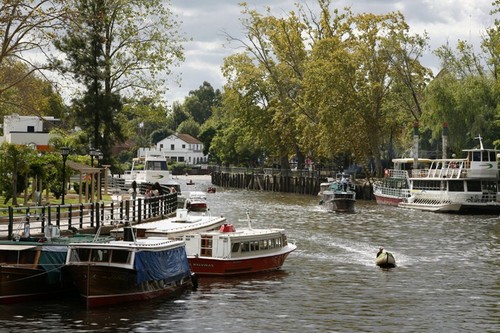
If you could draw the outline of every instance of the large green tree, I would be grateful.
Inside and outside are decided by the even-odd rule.
[[[71,0],[66,3],[72,15],[68,18],[67,27],[55,42],[56,47],[66,55],[66,59],[58,64],[61,71],[69,73],[81,84],[82,92],[73,99],[76,123],[88,132],[93,146],[102,150],[106,157],[110,156],[110,147],[116,142],[124,139],[119,115],[123,109],[124,97],[141,99],[147,97],[159,103],[160,91],[166,77],[170,76],[172,68],[179,60],[183,60],[183,51],[181,43],[184,39],[177,29],[178,25],[166,2],[159,0],[94,0]]]

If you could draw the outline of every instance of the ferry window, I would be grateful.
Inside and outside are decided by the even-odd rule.
[[[482,161],[489,161],[489,155],[487,151],[483,151],[482,156]]]
[[[497,182],[489,181],[483,181],[482,186],[482,187],[483,192],[489,192],[496,193],[497,191]]]
[[[457,181],[449,181],[449,189],[447,189],[451,192],[463,192],[464,190],[464,182],[461,180]]]
[[[124,250],[113,250],[111,257],[111,262],[118,263],[129,263],[129,253],[131,252]]]
[[[481,161],[481,152],[473,152],[473,159],[471,160],[476,161]]]
[[[479,181],[468,181],[467,184],[467,190],[470,192],[481,192],[481,182]]]
[[[242,242],[242,247],[241,252],[247,252],[251,249],[250,248],[249,242],[244,242],[243,244]]]
[[[239,252],[240,247],[240,243],[234,243],[232,246],[232,252],[235,253]]]

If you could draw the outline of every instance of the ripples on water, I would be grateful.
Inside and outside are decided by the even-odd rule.
[[[208,195],[212,214],[223,215],[238,227],[246,227],[245,212],[249,210],[253,227],[281,227],[287,229],[288,237],[296,241],[298,249],[290,255],[281,271],[242,278],[201,278],[198,290],[170,300],[154,300],[146,303],[86,311],[75,301],[49,300],[14,306],[0,306],[0,327],[7,331],[26,332],[35,330],[88,332],[92,331],[175,332],[464,332],[500,332],[499,290],[500,226],[499,217],[444,215],[378,206],[373,202],[358,201],[355,214],[335,214],[324,211],[318,204],[318,198],[291,194],[219,189],[217,193]],[[395,254],[398,268],[383,271],[374,265],[374,257],[380,245]],[[192,190],[206,190],[207,182],[198,182]]]

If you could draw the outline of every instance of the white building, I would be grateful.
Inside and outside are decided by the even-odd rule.
[[[7,142],[13,144],[24,145],[28,145],[41,151],[48,150],[49,146],[50,135],[49,132],[59,120],[51,116],[46,116],[42,117],[36,116],[21,116],[17,114],[14,114],[9,116],[4,116],[3,125],[3,135],[0,139],[0,144],[3,142]]]
[[[197,139],[187,134],[181,134],[178,133],[171,135],[157,143],[155,149],[162,152],[165,157],[171,162],[176,162],[185,163],[189,165],[196,165],[208,163],[208,155],[203,155],[203,143]],[[138,152],[138,157],[142,157],[146,155],[146,152],[152,150],[147,148],[140,148]]]

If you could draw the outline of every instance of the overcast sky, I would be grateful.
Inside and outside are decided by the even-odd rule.
[[[182,23],[181,29],[191,41],[184,45],[186,59],[175,72],[181,76],[181,87],[171,84],[165,95],[168,105],[176,100],[182,101],[189,91],[198,89],[205,80],[216,89],[223,89],[224,79],[220,70],[224,58],[237,51],[237,45],[228,45],[222,32],[227,32],[236,37],[243,37],[243,29],[240,22],[242,17],[241,8],[238,4],[244,0],[171,0],[172,9]],[[430,39],[431,51],[448,42],[453,47],[459,39],[471,41],[477,47],[486,29],[492,25],[494,19],[490,14],[492,0],[337,0],[332,0],[332,5],[341,9],[349,5],[354,13],[368,12],[378,14],[399,11],[404,15],[412,33],[422,34],[426,30]],[[265,14],[265,8],[269,6],[276,17],[283,17],[296,8],[294,4],[300,2],[314,8],[316,0],[246,0],[249,8]],[[438,60],[430,51],[421,60],[424,65],[431,68],[435,73],[440,69]]]

